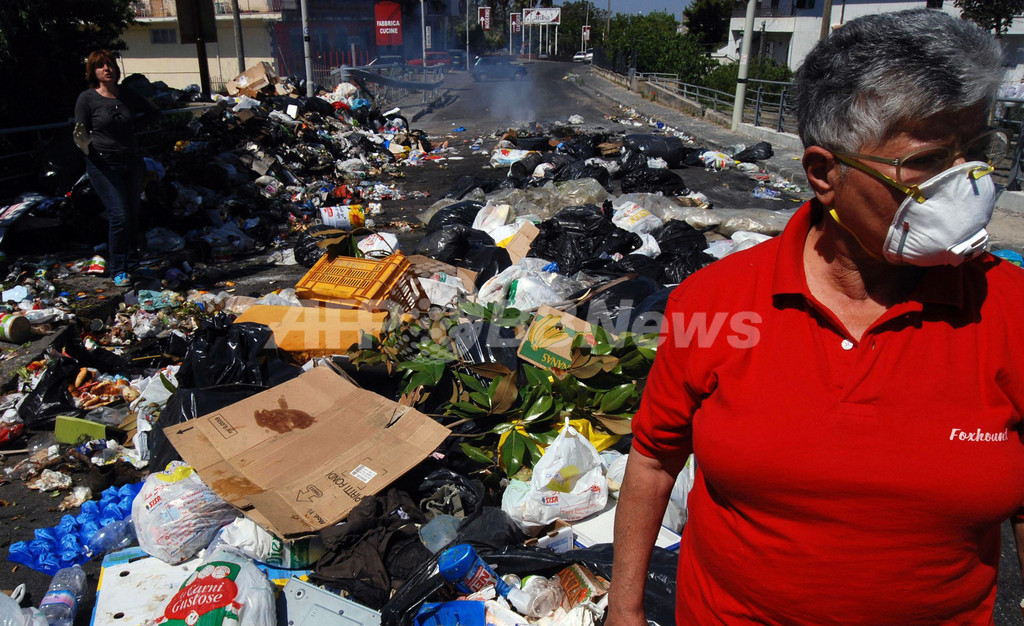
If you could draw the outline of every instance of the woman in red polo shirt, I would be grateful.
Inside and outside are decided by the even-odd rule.
[[[659,351],[633,425],[634,439],[616,518],[614,573],[606,625],[645,625],[642,593],[648,559],[676,475],[692,451],[699,463],[676,573],[678,624],[990,624],[995,596],[1002,521],[1013,517],[1018,544],[1024,537],[1024,447],[1021,417],[1024,411],[1024,272],[984,251],[995,195],[991,165],[1006,154],[1007,135],[986,129],[987,115],[1001,81],[1000,48],[989,33],[940,11],[922,9],[862,17],[842,25],[812,50],[799,72],[799,129],[805,149],[803,163],[814,197],[797,212],[781,236],[716,263],[686,280],[670,298]],[[724,314],[729,320],[718,333],[700,332]]]

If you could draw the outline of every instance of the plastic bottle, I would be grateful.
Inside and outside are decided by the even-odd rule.
[[[40,609],[49,622],[50,626],[71,626],[74,620],[78,605],[84,595],[86,587],[86,576],[84,570],[78,565],[59,570],[54,576],[48,591],[40,603]]]
[[[532,599],[530,595],[517,588],[513,587],[497,576],[493,569],[477,555],[474,548],[467,544],[459,544],[443,551],[439,559],[439,570],[443,577],[450,582],[454,583],[457,590],[467,594],[476,592],[493,585],[499,595],[506,597],[516,610],[522,613],[528,613]]]
[[[86,544],[87,553],[91,556],[125,548],[133,544],[136,540],[135,530],[130,517],[122,520],[114,521],[96,531]]]

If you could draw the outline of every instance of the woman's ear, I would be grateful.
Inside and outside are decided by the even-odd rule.
[[[838,177],[840,165],[831,152],[820,146],[810,146],[805,151],[802,160],[809,186],[823,206],[832,206],[835,192],[834,184]]]

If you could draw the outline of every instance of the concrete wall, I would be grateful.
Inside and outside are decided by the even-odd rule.
[[[151,18],[129,27],[122,36],[129,47],[122,54],[122,71],[125,76],[135,73],[145,74],[150,81],[162,81],[172,88],[180,88],[199,83],[199,69],[195,44],[181,44],[177,38],[177,18]],[[238,73],[232,18],[217,16],[218,42],[206,44],[211,80],[214,85],[234,78]],[[281,19],[278,13],[276,19],[263,15],[256,17],[245,16],[242,20],[242,38],[246,67],[262,61],[274,64],[272,30],[272,23]],[[174,43],[151,43],[151,32],[155,29],[170,29],[175,32]]]

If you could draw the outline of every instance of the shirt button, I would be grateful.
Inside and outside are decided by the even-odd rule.
[[[841,344],[842,349],[848,351],[853,349],[854,347],[854,343],[848,339],[844,339]]]

